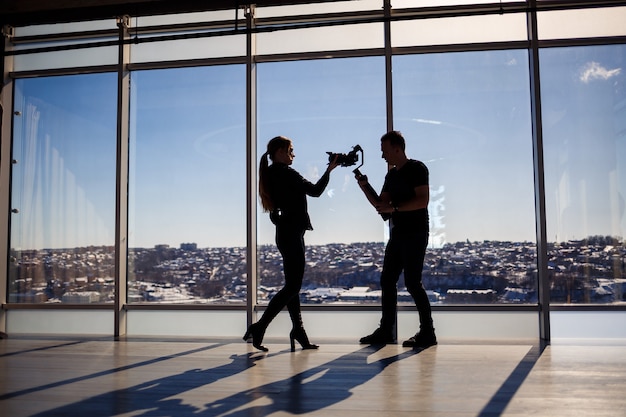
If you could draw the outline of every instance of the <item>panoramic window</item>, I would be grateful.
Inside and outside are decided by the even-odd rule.
[[[104,303],[113,301],[115,258],[114,248],[115,236],[116,109],[116,74],[98,74],[15,80],[13,154],[11,196],[11,224],[8,301],[14,303]]]
[[[626,172],[626,45],[614,45],[545,49],[540,51],[542,111],[545,167],[547,234],[549,245],[549,276],[551,287],[551,299],[553,303],[614,303],[625,300],[626,280],[624,269],[626,218],[625,214]]]
[[[219,66],[132,72],[129,183],[129,273],[128,302],[179,303],[204,303],[245,302],[246,266],[246,193],[245,74],[243,65]]]
[[[383,57],[371,57],[267,63],[258,64],[258,140],[257,161],[265,151],[268,141],[275,136],[286,136],[293,141],[295,157],[292,167],[311,182],[316,182],[325,170],[330,156],[326,152],[349,154],[358,145],[363,149],[354,165],[336,168],[331,174],[330,182],[323,195],[318,198],[308,197],[309,212],[314,230],[305,234],[307,264],[301,298],[303,303],[351,303],[370,300],[379,301],[378,280],[382,261],[386,224],[367,201],[357,184],[353,170],[363,163],[360,170],[369,177],[375,188],[380,189],[386,170],[386,163],[380,157],[380,138],[385,132],[385,85]],[[268,216],[258,207],[258,237],[259,303],[265,303],[283,284],[282,259],[274,243],[275,229]],[[369,293],[367,297],[351,297],[349,290]]]
[[[424,267],[423,281],[432,298],[442,303],[537,303],[537,274],[532,149],[527,51],[522,50],[473,52],[395,56],[393,61],[394,127],[403,133],[407,141],[407,155],[427,164],[430,175],[430,243]]]

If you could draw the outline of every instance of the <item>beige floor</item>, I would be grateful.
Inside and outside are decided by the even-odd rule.
[[[555,342],[544,348],[532,343],[443,343],[423,351],[414,351],[394,344],[379,348],[349,343],[326,343],[318,350],[289,352],[287,342],[267,344],[271,352],[261,354],[244,342],[132,340],[116,342],[110,339],[97,340],[24,338],[0,339],[0,417],[40,416],[88,417],[113,416],[322,416],[326,417],[431,416],[443,417],[480,416],[626,416],[626,343],[587,342],[583,344]]]

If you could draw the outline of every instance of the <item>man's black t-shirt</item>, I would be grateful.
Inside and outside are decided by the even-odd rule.
[[[403,202],[408,201],[415,196],[414,188],[425,185],[428,186],[429,182],[429,173],[426,165],[419,161],[410,159],[399,169],[393,167],[386,175],[382,191],[390,193],[392,202],[401,206]],[[392,215],[391,219],[393,227],[397,227],[408,230],[425,231],[429,231],[429,220],[427,207],[419,210],[395,212]]]

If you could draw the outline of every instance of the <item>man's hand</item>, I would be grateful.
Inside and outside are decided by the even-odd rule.
[[[386,202],[382,201],[374,206],[379,214],[388,213],[392,213],[395,211],[394,207],[391,202]]]
[[[366,175],[361,175],[355,174],[355,176],[359,185],[361,188],[367,185],[368,183],[368,179]]]

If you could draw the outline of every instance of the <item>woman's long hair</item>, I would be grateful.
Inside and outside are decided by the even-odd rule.
[[[268,143],[266,152],[261,157],[259,168],[259,193],[262,207],[264,212],[272,212],[275,208],[274,203],[269,193],[268,177],[267,173],[269,165],[268,158],[274,161],[274,158],[277,151],[281,149],[288,149],[291,144],[291,140],[282,136],[278,136],[271,139]]]

